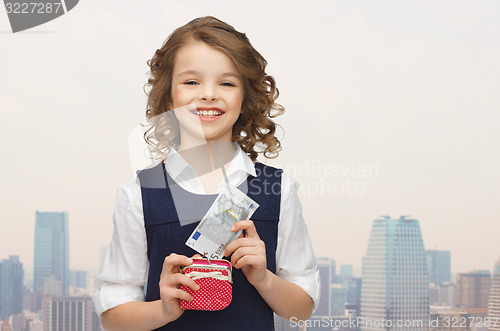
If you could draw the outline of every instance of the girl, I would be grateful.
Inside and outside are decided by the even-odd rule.
[[[231,26],[213,17],[203,17],[194,20],[176,30],[148,62],[151,72],[147,116],[151,125],[144,137],[161,161],[140,172],[138,178],[119,187],[115,206],[113,238],[106,255],[102,272],[96,280],[96,310],[102,317],[102,324],[108,330],[204,330],[208,329],[273,330],[273,312],[285,318],[308,319],[319,299],[319,278],[311,242],[303,219],[297,193],[298,183],[278,169],[255,162],[259,152],[268,158],[276,157],[281,144],[275,136],[275,124],[271,118],[282,113],[284,108],[275,103],[278,92],[273,78],[265,73],[266,61],[251,45],[245,34],[238,32]],[[227,308],[219,311],[182,310],[178,299],[193,300],[192,295],[178,288],[182,284],[196,291],[199,287],[192,279],[180,272],[180,268],[191,264],[196,252],[184,244],[226,181],[239,188],[260,205],[250,220],[239,221],[230,229],[235,232],[244,230],[241,236],[226,247],[225,254],[233,266],[233,300]]]

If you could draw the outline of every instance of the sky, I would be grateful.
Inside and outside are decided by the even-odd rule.
[[[100,262],[100,250],[111,241],[114,200],[117,187],[134,177],[128,145],[129,134],[144,120],[146,97],[142,89],[147,79],[147,61],[174,29],[199,16],[214,15],[246,33],[255,48],[268,60],[267,72],[276,78],[285,114],[275,119],[284,128],[278,132],[284,148],[277,159],[266,161],[299,179],[303,212],[317,256],[334,258],[338,264],[352,264],[359,275],[373,220],[382,215],[410,215],[420,222],[425,248],[452,251],[452,272],[491,268],[500,255],[500,99],[500,3],[493,1],[388,1],[366,2],[336,1],[255,1],[250,4],[222,1],[146,1],[136,2],[84,0],[64,16],[30,30],[12,35],[6,12],[0,8],[0,94],[1,188],[0,259],[19,254],[27,270],[33,269],[34,211],[69,211],[71,269],[96,270]]]

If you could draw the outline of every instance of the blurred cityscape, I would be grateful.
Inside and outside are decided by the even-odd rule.
[[[405,216],[394,219],[389,216],[382,216],[373,221],[366,252],[363,258],[361,275],[354,275],[353,265],[337,265],[334,259],[323,256],[317,259],[321,282],[319,303],[311,319],[304,321],[275,317],[275,327],[276,331],[303,330],[494,330],[500,331],[500,259],[492,262],[493,270],[465,270],[455,275],[451,273],[451,251],[425,250],[424,243],[418,220]],[[93,299],[93,274],[86,270],[70,270],[68,219],[68,212],[36,212],[33,275],[27,275],[18,255],[0,258],[0,331],[81,331],[102,331],[99,316],[95,313]]]
[[[43,331],[47,330],[70,331],[101,331],[100,318],[95,312],[92,296],[93,292],[93,276],[90,272],[83,270],[71,270],[69,263],[70,259],[69,252],[68,212],[43,212],[35,211],[35,232],[33,274],[26,277],[23,264],[15,254],[0,261],[0,331]]]

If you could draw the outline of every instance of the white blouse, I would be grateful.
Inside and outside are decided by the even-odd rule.
[[[136,178],[120,186],[117,191],[113,218],[114,226],[113,236],[106,253],[101,274],[97,276],[95,284],[95,300],[96,312],[100,315],[107,310],[130,301],[145,301],[144,287],[148,277],[149,262],[147,256],[147,246],[140,184]],[[315,309],[319,301],[319,274],[312,245],[302,213],[302,208],[297,193],[299,186],[297,180],[284,174],[282,176],[280,213],[278,227],[278,237],[276,253],[276,275],[283,279],[294,283],[300,286],[311,296]],[[196,194],[205,194],[203,186],[193,169],[183,158],[179,153],[172,149],[165,160],[165,167],[169,174],[183,189]],[[232,185],[237,186],[247,179],[248,175],[256,176],[255,166],[250,157],[237,145],[236,151],[226,172],[227,178]],[[222,188],[222,182],[217,192]]]

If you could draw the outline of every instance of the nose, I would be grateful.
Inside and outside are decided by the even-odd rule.
[[[205,85],[201,92],[200,97],[201,100],[206,101],[213,101],[217,100],[217,94],[215,88],[211,86],[207,85]]]

